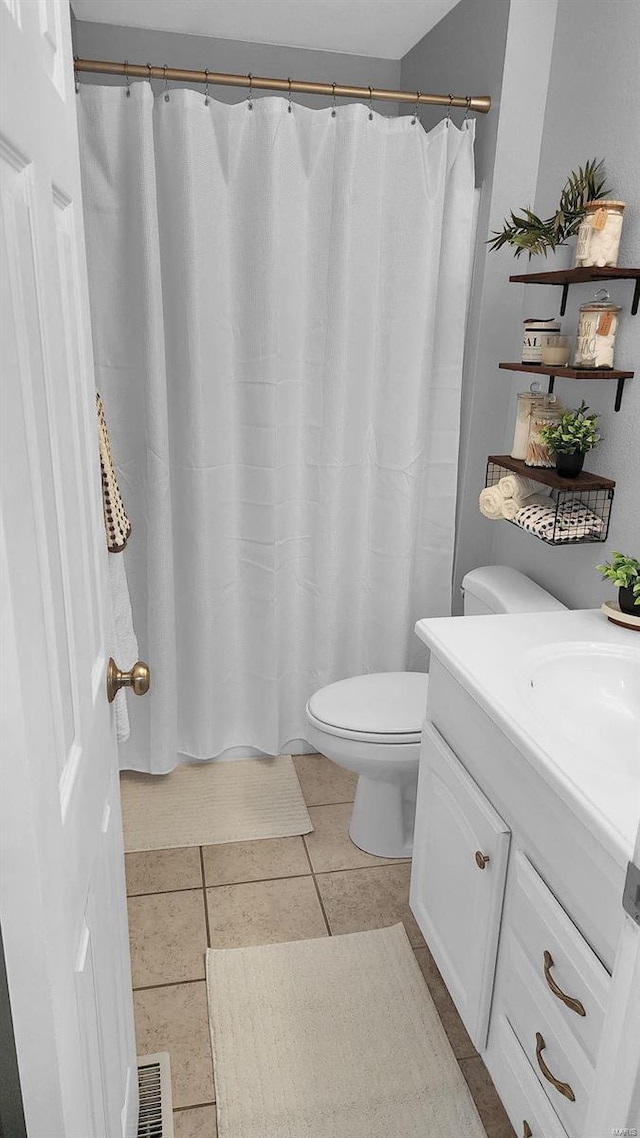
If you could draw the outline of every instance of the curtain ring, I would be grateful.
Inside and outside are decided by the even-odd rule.
[[[170,98],[168,86],[167,71],[167,64],[163,65],[164,79],[164,101],[169,103]]]
[[[336,105],[336,99],[335,90],[336,86],[335,81],[332,85],[332,106],[331,117],[335,118],[337,114]]]
[[[247,108],[250,112],[253,108],[252,93],[252,73],[247,73],[249,81],[249,92],[247,102]]]
[[[74,84],[76,96],[79,93],[80,87],[79,79],[77,71],[74,70]],[[79,55],[74,55],[74,62],[77,62],[79,59]]]
[[[416,101],[413,116],[410,124],[415,125],[419,120],[419,107],[420,93],[418,90],[416,97]]]
[[[148,81],[151,86],[152,74],[152,68],[151,66],[148,62],[146,65],[148,72]]]
[[[451,94],[448,95],[449,103],[446,117],[446,121],[447,125],[448,125],[450,121],[451,115],[452,104],[454,96]]]
[[[471,97],[466,95],[466,106],[465,113],[463,118],[463,122],[467,121],[469,114],[471,103]]]
[[[208,107],[210,103],[209,88],[209,71],[205,67],[205,92],[204,103],[205,107]]]
[[[130,83],[130,79],[128,73],[128,62],[126,59],[124,62],[124,71],[126,87],[126,97],[130,97],[131,93]]]
[[[291,85],[292,81],[291,77],[288,77],[288,113],[292,114],[292,98]]]
[[[372,121],[374,116],[373,115],[372,91],[371,86],[368,87],[369,93],[369,113],[368,117],[369,121]]]

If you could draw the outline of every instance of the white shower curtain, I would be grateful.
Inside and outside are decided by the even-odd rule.
[[[138,82],[127,99],[123,87],[81,86],[79,101],[85,217],[97,382],[105,403],[123,498],[134,526],[126,553],[137,637],[153,672],[150,697],[130,702],[132,734],[121,755],[124,767],[166,773],[184,758],[207,759],[238,748],[275,754],[305,739],[305,700],[317,687],[352,674],[410,667],[420,660],[412,629],[417,617],[449,613],[456,491],[461,373],[474,211],[473,123],[460,129],[444,121],[428,134],[408,117],[382,117],[357,104],[313,111],[277,98],[207,106],[199,92],[171,90],[169,102]]]

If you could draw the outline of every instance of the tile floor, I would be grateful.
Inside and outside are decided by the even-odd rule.
[[[126,865],[137,1047],[139,1054],[170,1051],[176,1138],[216,1138],[215,1098],[204,979],[206,948],[243,946],[326,936],[387,926],[402,920],[456,1056],[490,1138],[516,1138],[485,1068],[470,1040],[408,906],[410,863],[373,857],[357,849],[348,839],[348,825],[356,778],[319,755],[296,756],[296,768],[315,829],[308,836],[127,854]]]

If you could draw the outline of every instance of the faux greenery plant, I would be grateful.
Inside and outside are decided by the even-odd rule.
[[[579,408],[565,412],[557,424],[540,430],[540,434],[550,449],[555,453],[565,454],[586,453],[597,445],[601,439],[598,429],[598,414],[588,414],[589,408],[583,399]]]
[[[603,162],[593,159],[569,175],[561,194],[559,206],[553,215],[543,220],[528,208],[522,208],[518,214],[511,212],[510,218],[505,219],[502,231],[494,231],[488,243],[493,251],[507,244],[514,247],[516,259],[526,250],[530,257],[543,253],[546,258],[548,251],[567,243],[568,239],[577,233],[585,212],[585,203],[605,197],[611,192],[605,185],[603,174]]]
[[[611,580],[613,584],[619,588],[631,588],[634,596],[634,606],[640,606],[640,561],[634,558],[629,557],[619,552],[614,551],[611,556],[612,561],[596,566],[603,578]]]

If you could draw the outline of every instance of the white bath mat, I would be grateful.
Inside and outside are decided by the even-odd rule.
[[[125,772],[120,776],[125,848],[128,852],[199,845],[218,844],[299,835],[313,830],[291,756],[181,765],[168,775],[153,775]]]
[[[377,1138],[486,1138],[486,1134],[402,926],[335,937],[239,949],[207,951],[207,980],[215,1075],[219,1138]]]

